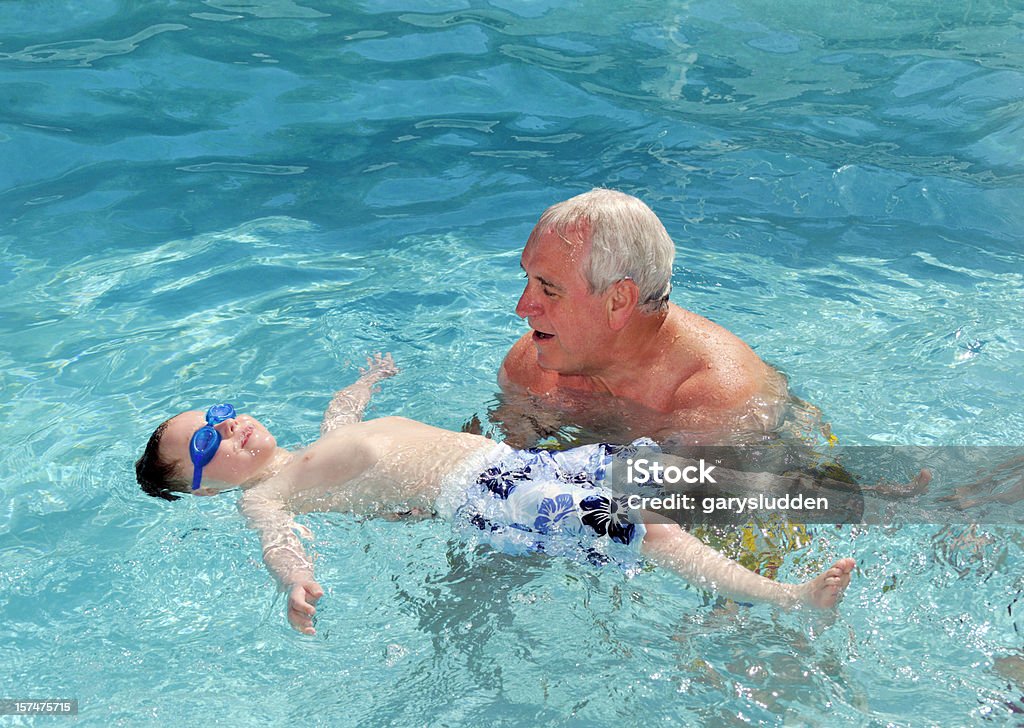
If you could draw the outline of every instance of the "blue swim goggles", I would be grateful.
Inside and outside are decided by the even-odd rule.
[[[202,469],[214,458],[222,439],[221,434],[213,426],[236,416],[236,412],[232,404],[222,403],[210,407],[206,414],[206,425],[196,431],[191,438],[189,446],[189,452],[194,471],[192,486],[193,491],[199,489],[202,477]]]

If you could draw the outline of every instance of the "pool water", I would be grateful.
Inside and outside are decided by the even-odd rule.
[[[311,442],[330,394],[353,380],[368,353],[391,350],[403,371],[375,396],[370,415],[401,414],[453,429],[495,403],[497,365],[524,325],[513,312],[521,286],[518,252],[545,206],[598,185],[638,194],[660,215],[678,246],[672,301],[730,327],[789,376],[794,393],[820,407],[844,444],[1022,445],[1024,138],[1024,10],[1003,0],[820,4],[801,2],[549,2],[266,0],[0,3],[0,596],[0,698],[77,698],[84,725],[536,725],[1010,725],[1024,712],[1024,531],[1017,525],[958,524],[812,527],[809,543],[785,555],[779,578],[804,579],[843,554],[859,561],[847,598],[835,615],[784,614],[767,607],[726,608],[658,569],[634,576],[541,557],[514,558],[458,542],[444,522],[393,523],[335,514],[308,516],[323,598],[315,639],[293,633],[232,495],[164,503],[140,494],[130,468],[154,426],[171,413],[225,399],[261,418],[286,446]]]

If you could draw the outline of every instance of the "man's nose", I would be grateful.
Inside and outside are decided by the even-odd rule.
[[[537,302],[528,284],[519,299],[515,310],[517,315],[521,318],[525,318],[538,315],[541,311],[541,307]]]

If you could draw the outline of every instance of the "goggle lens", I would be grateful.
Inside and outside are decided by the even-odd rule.
[[[191,438],[189,447],[190,457],[194,467],[194,475],[192,485],[192,490],[196,490],[200,487],[203,467],[211,461],[217,452],[222,438],[219,432],[213,426],[236,416],[236,412],[233,406],[227,402],[210,407],[205,415],[207,424],[196,431]]]

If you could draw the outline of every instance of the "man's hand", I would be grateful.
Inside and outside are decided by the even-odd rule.
[[[471,418],[461,425],[461,432],[477,435],[484,435],[482,424],[477,414],[475,412]]]
[[[312,635],[316,633],[313,625],[312,618],[316,611],[313,605],[322,597],[323,591],[319,584],[312,578],[294,583],[289,587],[288,606],[288,619],[292,627],[303,634]]]

